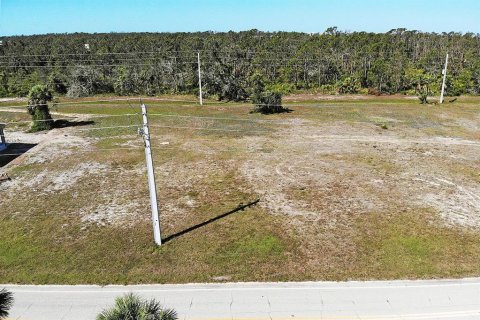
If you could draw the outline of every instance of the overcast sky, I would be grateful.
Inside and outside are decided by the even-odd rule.
[[[432,32],[447,32],[451,31],[480,33],[480,0],[306,0],[125,0],[1,0],[0,35],[7,35],[84,32],[136,32],[219,31],[259,29],[265,31],[287,31],[322,32],[330,26],[336,26],[343,31],[363,31],[386,32],[393,28],[404,27],[408,29]]]

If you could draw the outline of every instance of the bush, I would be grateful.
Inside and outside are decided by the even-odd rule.
[[[277,92],[281,93],[283,95],[287,95],[296,91],[294,85],[285,83],[279,83],[277,84],[268,85],[266,86],[268,91]]]
[[[253,113],[257,113],[268,114],[288,112],[288,109],[283,108],[282,103],[282,95],[280,92],[266,89],[265,81],[263,77],[260,73],[255,73],[251,79],[251,84],[253,88],[251,96],[252,102],[256,105],[252,112]]]
[[[338,92],[341,94],[354,94],[358,93],[361,88],[361,85],[359,81],[354,77],[346,77],[338,83]]]
[[[328,84],[324,84],[326,85],[321,85],[316,91],[322,94],[333,95],[337,94],[337,90],[335,86],[336,85]]]
[[[253,100],[254,104],[257,104],[252,112],[256,113],[269,114],[288,112],[288,110],[282,106],[282,94],[278,92],[266,91],[257,96]]]
[[[1,289],[3,290],[0,290],[0,319],[4,319],[4,318],[8,317],[10,308],[12,307],[14,299],[13,298],[13,294],[5,289]]]
[[[149,301],[140,299],[137,295],[131,293],[124,296],[116,298],[115,304],[112,308],[105,310],[97,316],[96,320],[174,320],[178,319],[177,313],[172,309],[164,309],[160,303],[153,299]]]
[[[368,88],[360,88],[358,92],[359,94],[364,95],[368,95],[370,91]]]
[[[369,88],[367,89],[368,91],[368,95],[381,96],[381,92],[379,91],[375,88]]]

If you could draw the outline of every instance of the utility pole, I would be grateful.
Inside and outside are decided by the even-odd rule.
[[[150,196],[150,201],[152,213],[152,219],[154,236],[154,240],[157,245],[161,247],[162,241],[160,231],[160,225],[158,209],[158,205],[154,172],[154,169],[152,156],[150,136],[147,113],[147,108],[145,104],[142,104],[141,108],[142,112],[143,122],[143,127],[141,133],[143,136],[145,144],[145,151],[147,167],[148,181],[149,190]]]
[[[443,74],[443,80],[441,94],[440,100],[440,104],[443,104],[444,100],[444,95],[446,87],[447,70],[448,66],[449,55],[447,52],[446,58],[445,67],[442,72]]]
[[[199,97],[200,105],[203,105],[203,101],[202,86],[201,70],[200,53],[198,52],[197,51],[198,69],[199,87]]]

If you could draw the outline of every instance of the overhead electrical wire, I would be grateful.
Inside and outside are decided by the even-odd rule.
[[[177,129],[194,130],[207,131],[211,131],[232,132],[246,132],[263,133],[267,133],[270,131],[266,130],[258,130],[232,129],[212,128],[191,127],[177,126],[157,125],[149,125],[150,128],[158,128]]]
[[[17,63],[19,64],[28,62],[29,63],[44,63],[53,64],[70,63],[74,62],[78,63],[95,62],[115,63],[122,62],[137,62],[141,61],[156,62],[169,62],[175,64],[197,64],[198,62],[193,60],[191,61],[175,61],[177,58],[161,57],[156,58],[150,57],[143,57],[145,58],[125,59],[108,59],[109,61],[105,61],[106,59],[73,60],[72,59],[66,60],[54,60],[50,61],[46,60],[27,60],[5,61],[0,61],[0,66],[4,66],[8,64]],[[238,61],[250,61],[254,60],[269,61],[280,61],[297,60],[313,62],[325,61],[326,60],[325,56],[286,56],[276,58],[268,57],[249,57],[227,56],[218,57],[208,56],[201,59],[202,63],[207,63],[224,62],[224,60],[229,60],[233,62]]]
[[[117,151],[137,151],[144,150],[144,147],[138,146],[140,147],[132,147],[104,148],[88,150],[69,150],[69,155],[73,154],[90,153],[100,152]],[[246,150],[243,148],[233,148],[223,149],[209,148],[216,152],[242,152],[253,153],[257,152],[262,149]],[[156,150],[171,150],[182,147],[182,145],[178,145],[174,146],[163,146],[159,147],[155,146],[152,146],[151,149]],[[0,153],[0,157],[14,156],[29,155],[28,151],[21,153]]]
[[[191,103],[197,101],[189,100],[172,99],[160,98],[149,97],[147,98],[116,98],[100,100],[92,100],[64,102],[54,102],[50,103],[53,107],[60,106],[77,105],[88,104],[92,104],[92,108],[93,107],[97,107],[93,104],[98,103],[121,102],[127,102],[136,101],[140,102],[140,100],[154,101],[165,102],[186,102]],[[0,111],[2,111],[1,108],[17,108],[24,107],[41,106],[45,104],[26,104],[11,105],[5,106],[0,104]]]

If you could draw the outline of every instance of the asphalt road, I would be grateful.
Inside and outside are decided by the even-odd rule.
[[[156,298],[166,306],[174,308],[178,311],[180,319],[360,319],[400,319],[404,320],[421,319],[480,319],[480,278],[450,281],[406,281],[384,282],[356,282],[334,283],[330,282],[300,283],[256,283],[234,284],[159,285],[133,286],[23,286],[5,285],[14,293],[15,303],[10,319],[55,320],[82,320],[93,319],[104,308],[113,304],[114,298],[128,292],[134,292],[146,298]]]

